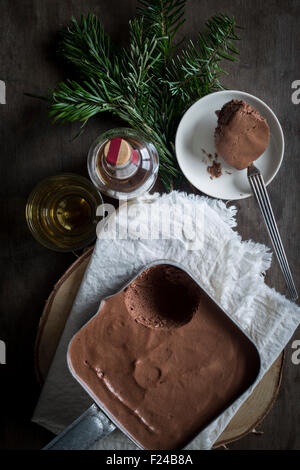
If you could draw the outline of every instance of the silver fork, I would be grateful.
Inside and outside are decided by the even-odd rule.
[[[252,164],[248,168],[248,178],[262,214],[268,230],[277,258],[285,279],[290,295],[292,300],[297,300],[298,294],[293,279],[282,242],[275,219],[268,194],[265,186],[264,181],[259,169]]]

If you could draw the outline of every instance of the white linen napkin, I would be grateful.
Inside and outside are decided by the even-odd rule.
[[[232,206],[228,207],[221,201],[174,191],[170,194],[149,196],[119,210],[118,215],[112,216],[107,227],[101,231],[58,347],[32,419],[39,424],[58,434],[92,404],[91,399],[71,375],[67,367],[66,354],[68,344],[73,335],[96,313],[101,299],[116,292],[147,264],[163,259],[177,262],[187,269],[223,308],[230,313],[244,331],[253,339],[261,355],[261,372],[253,387],[202,432],[189,444],[188,449],[210,449],[236,412],[290,340],[300,321],[300,308],[266,285],[263,274],[271,265],[271,254],[265,246],[250,241],[244,242],[234,229],[236,209]],[[137,448],[121,431],[117,430],[99,442],[92,448],[112,450]]]

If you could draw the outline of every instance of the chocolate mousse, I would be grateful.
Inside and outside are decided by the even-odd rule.
[[[259,112],[246,102],[241,100],[232,100],[224,105],[218,113],[218,125],[215,131],[215,142],[216,150],[223,160],[233,167],[239,170],[245,169],[264,153],[268,145],[270,134],[270,130],[267,121],[261,116]]]
[[[69,366],[73,374],[98,404],[137,444],[146,449],[171,449],[182,448],[252,384],[258,372],[259,362],[256,350],[251,342],[189,276],[178,268],[168,265],[157,265],[147,270],[133,281],[128,288],[104,301],[97,315],[75,335],[70,344],[68,355]]]
[[[151,328],[171,328],[181,326],[190,321],[199,304],[200,298],[198,286],[184,271],[165,265],[166,266],[149,269],[145,271],[135,279],[125,291],[125,304],[129,313],[135,320],[144,325]]]

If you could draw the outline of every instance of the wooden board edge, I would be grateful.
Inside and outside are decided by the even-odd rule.
[[[44,330],[55,296],[57,292],[61,286],[70,275],[89,257],[90,257],[95,247],[93,246],[87,249],[80,257],[78,257],[64,273],[61,278],[57,281],[46,302],[38,325],[37,334],[34,347],[34,368],[37,378],[39,384],[42,385],[44,382],[39,363],[39,348],[41,343]]]

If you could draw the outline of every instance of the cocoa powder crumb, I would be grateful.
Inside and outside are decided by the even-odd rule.
[[[210,175],[210,179],[217,178],[221,176],[222,174],[221,164],[213,160],[212,165],[207,167],[207,170]]]

